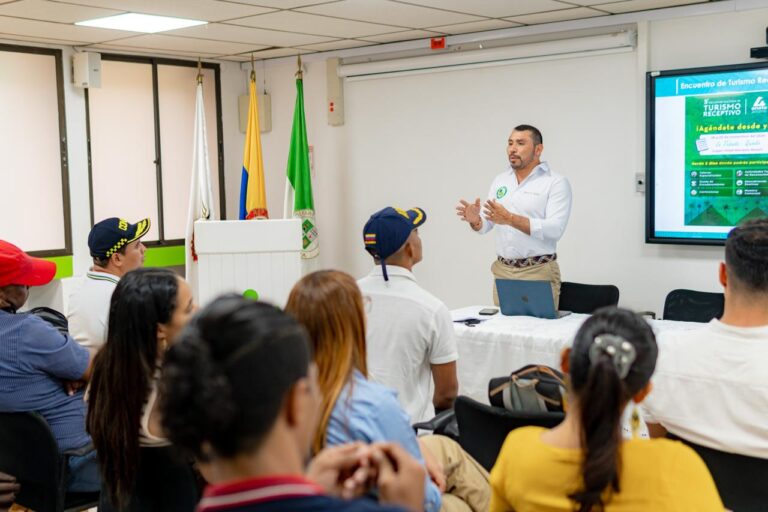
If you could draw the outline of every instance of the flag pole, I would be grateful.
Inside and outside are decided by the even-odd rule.
[[[198,60],[198,64],[197,69],[198,73],[196,78],[197,80],[197,84],[202,84],[203,82],[202,66],[201,61],[201,57],[199,57]]]

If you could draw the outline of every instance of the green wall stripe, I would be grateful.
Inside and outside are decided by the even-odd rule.
[[[147,267],[157,267],[180,266],[185,264],[185,248],[182,244],[178,246],[160,247],[148,247],[145,254],[145,260],[144,265]]]
[[[56,273],[53,279],[59,279],[73,276],[73,257],[70,255],[66,256],[59,256],[42,258],[55,263],[57,268]]]

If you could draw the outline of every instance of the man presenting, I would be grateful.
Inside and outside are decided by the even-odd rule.
[[[566,178],[551,171],[547,163],[540,160],[544,147],[541,132],[535,127],[528,125],[518,125],[509,136],[507,151],[510,169],[498,175],[492,183],[487,200],[482,206],[482,217],[480,198],[471,203],[462,199],[457,207],[457,215],[475,231],[483,235],[495,227],[497,258],[491,268],[494,278],[501,279],[543,280],[551,283],[555,309],[558,305],[561,281],[556,252],[556,244],[563,234],[569,218],[572,198],[570,185]],[[493,293],[494,304],[499,305],[497,290],[494,282]]]

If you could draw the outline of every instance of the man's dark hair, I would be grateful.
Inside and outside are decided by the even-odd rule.
[[[743,291],[763,293],[768,292],[768,218],[762,218],[748,221],[730,231],[725,244],[725,260],[729,278],[735,279],[737,288],[743,286]]]
[[[106,268],[110,262],[111,256],[104,258],[96,257],[92,257],[94,265],[98,266],[102,268]],[[115,253],[119,253],[125,256],[127,245],[124,245],[115,251]]]
[[[543,143],[543,137],[539,129],[531,125],[522,124],[515,127],[512,131],[526,131],[530,132],[534,145],[538,145]]]
[[[203,452],[203,444],[208,443],[216,456],[227,458],[250,452],[258,448],[276,421],[288,392],[297,381],[307,376],[311,355],[306,331],[292,317],[273,306],[234,295],[226,295],[217,299],[198,313],[182,332],[178,340],[166,354],[161,383],[161,399],[160,408],[163,428],[172,443],[187,450],[203,461],[211,454]]]

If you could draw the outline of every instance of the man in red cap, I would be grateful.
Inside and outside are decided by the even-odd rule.
[[[35,412],[41,414],[52,430],[60,452],[68,454],[68,475],[67,490],[74,492],[94,492],[99,490],[100,484],[95,451],[85,430],[86,405],[83,398],[83,390],[65,392],[64,384],[68,381],[87,381],[90,375],[92,352],[78,345],[70,336],[65,335],[37,316],[17,312],[27,300],[30,286],[40,286],[49,283],[55,275],[56,267],[54,263],[29,256],[13,244],[0,240],[0,385],[0,411],[13,412]]]

